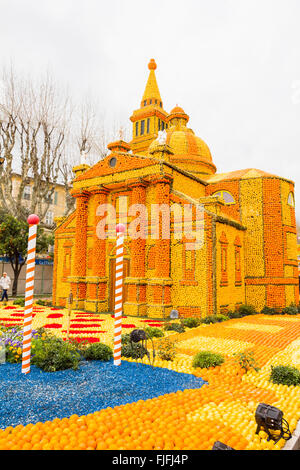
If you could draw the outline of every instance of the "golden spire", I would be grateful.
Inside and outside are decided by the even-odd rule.
[[[155,71],[157,67],[156,63],[154,59],[151,59],[148,65],[148,70],[149,68],[150,72],[144,93],[141,105],[143,106],[141,107],[151,104],[157,104],[161,107],[162,107],[161,98],[157,82],[156,80]]]

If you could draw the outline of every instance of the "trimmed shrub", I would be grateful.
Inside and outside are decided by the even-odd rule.
[[[25,298],[18,298],[14,300],[13,305],[17,305],[23,307],[25,306]]]
[[[289,386],[293,385],[294,386],[300,385],[300,372],[298,369],[291,366],[284,366],[280,365],[278,366],[274,366],[276,367],[271,366],[271,372],[269,380],[275,384],[281,384]]]
[[[134,343],[128,342],[122,344],[121,355],[124,357],[136,359],[142,359],[146,354],[147,356],[147,351],[145,347],[140,343]]]
[[[255,306],[249,305],[244,304],[239,306],[238,311],[242,317],[244,316],[253,315],[257,313],[254,307]]]
[[[241,317],[241,313],[240,315],[239,311],[235,310],[237,311],[228,311],[226,314],[226,316],[230,319],[242,318]]]
[[[224,358],[222,355],[217,353],[213,353],[209,351],[201,351],[194,356],[192,364],[194,368],[200,367],[198,368],[204,368],[215,367],[220,365],[224,362]]]
[[[38,305],[44,306],[48,306],[48,307],[52,306],[52,301],[48,299],[38,299],[35,303]]]
[[[32,359],[32,363],[46,372],[53,372],[72,368],[72,369],[77,371],[81,357],[75,346],[56,337],[50,338],[50,337],[43,340],[36,340],[34,343],[35,347]]]
[[[102,343],[96,343],[89,345],[83,352],[83,356],[84,356],[86,360],[90,360],[109,361],[113,356],[113,352],[111,348],[107,345]]]
[[[198,327],[201,323],[201,319],[196,317],[190,317],[182,320],[182,322],[183,326],[189,328],[193,328]]]
[[[124,334],[121,337],[122,346],[124,343],[124,345],[129,343],[130,341],[130,334],[126,334],[128,333]]]
[[[279,313],[276,309],[271,307],[265,306],[261,311],[262,314],[269,315],[278,315]]]
[[[293,315],[294,315],[298,314],[298,310],[296,306],[295,305],[291,305],[286,307],[282,310],[282,314]]]
[[[176,345],[170,339],[166,338],[165,338],[159,342],[158,346],[157,353],[160,359],[168,361],[172,361],[175,359],[176,353]]]
[[[210,315],[206,317],[201,320],[201,323],[208,324],[221,322],[229,320],[229,317],[224,315],[220,315],[222,314],[218,315]]]
[[[183,333],[185,330],[184,325],[183,325],[180,323],[167,323],[164,325],[164,329],[167,331],[174,331],[179,333]]]
[[[144,329],[144,330],[147,336],[147,337],[151,338],[158,337],[162,337],[164,336],[164,332],[159,328],[155,327],[151,327],[149,326]]]

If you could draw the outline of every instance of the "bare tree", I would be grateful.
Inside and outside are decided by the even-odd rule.
[[[0,151],[6,162],[1,168],[0,200],[2,204],[9,213],[25,221],[30,212],[38,212],[42,221],[49,207],[54,190],[59,174],[59,168],[68,120],[67,119],[69,101],[67,96],[61,92],[48,73],[39,83],[34,83],[31,79],[21,80],[12,68],[8,72],[4,71],[2,76],[3,84],[3,94],[0,106]],[[29,206],[23,203],[23,193],[30,180],[34,183],[31,186],[32,194]],[[19,173],[21,182],[18,187],[13,187],[13,172]]]
[[[107,144],[112,141],[121,139],[125,140],[129,133],[127,128],[119,124],[116,119],[108,132],[104,117],[97,102],[88,96],[83,99],[80,105],[74,106],[67,91],[60,88],[48,72],[40,80],[33,80],[31,76],[23,80],[16,72],[14,67],[2,71],[0,94],[0,157],[4,157],[4,164],[0,166],[0,205],[10,214],[22,220],[26,220],[29,213],[38,213],[42,222],[45,222],[45,216],[50,206],[57,182],[65,186],[66,200],[65,217],[74,210],[74,198],[69,194],[74,176],[72,167],[84,162],[92,166],[108,154]],[[31,189],[30,202],[24,200],[24,190],[28,184]],[[20,183],[16,185],[13,177],[14,173],[18,174]]]

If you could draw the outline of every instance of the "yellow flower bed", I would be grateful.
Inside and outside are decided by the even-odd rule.
[[[217,338],[201,336],[197,336],[197,337],[180,342],[179,348],[181,352],[185,351],[189,354],[195,354],[202,350],[208,350],[223,354],[230,355],[237,353],[253,346],[251,343],[247,342],[229,339]]]
[[[253,324],[240,322],[227,326],[227,328],[241,329],[244,330],[253,330],[265,332],[275,333],[278,331],[282,330],[283,327],[275,325],[274,325]]]

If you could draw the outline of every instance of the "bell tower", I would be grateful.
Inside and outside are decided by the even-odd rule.
[[[167,123],[168,113],[163,109],[163,105],[156,79],[155,71],[157,67],[154,59],[151,59],[148,65],[148,69],[150,70],[149,76],[141,103],[140,108],[134,111],[130,119],[133,124],[133,131],[131,145],[132,152],[135,154],[146,154],[150,144],[157,136],[159,131],[167,128]]]

